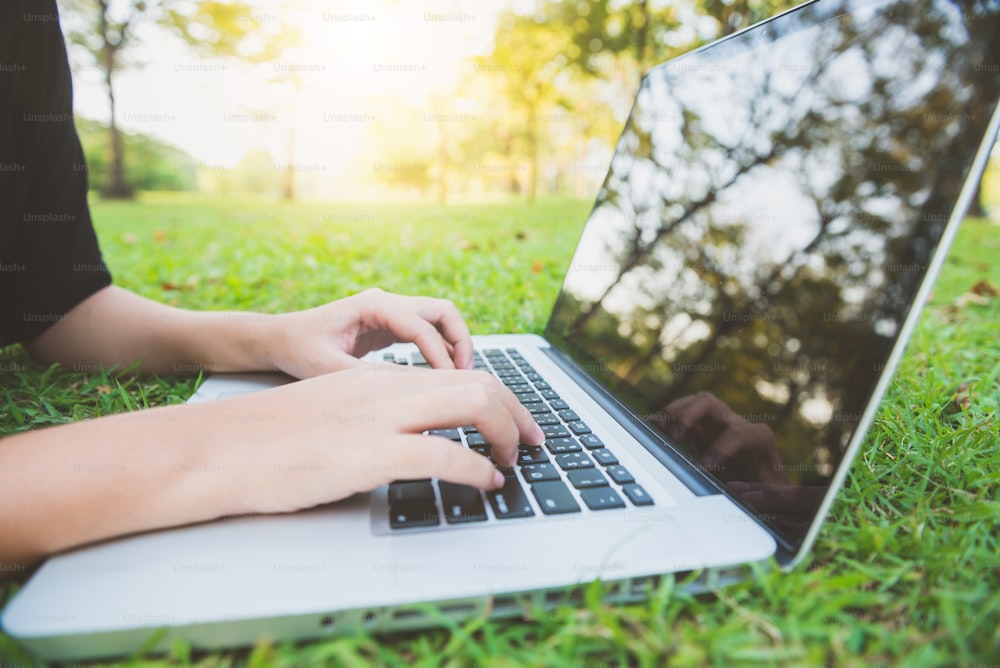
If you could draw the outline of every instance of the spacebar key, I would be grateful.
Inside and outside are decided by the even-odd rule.
[[[498,490],[486,492],[486,496],[492,508],[497,519],[508,519],[534,516],[534,512],[515,474],[509,475],[505,479],[505,485]]]

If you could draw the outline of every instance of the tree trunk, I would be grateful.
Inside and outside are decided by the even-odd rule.
[[[295,198],[295,175],[296,173],[294,160],[295,156],[295,120],[294,105],[290,117],[292,121],[289,126],[286,148],[286,163],[283,176],[282,197],[283,201],[293,201]]]
[[[101,16],[100,25],[102,44],[101,48],[102,64],[104,68],[104,86],[108,93],[108,105],[111,115],[108,121],[108,133],[111,171],[110,178],[104,182],[104,196],[113,199],[133,199],[132,189],[125,177],[125,153],[115,111],[115,88],[114,84],[115,66],[115,52],[125,41],[124,27],[119,35],[120,39],[115,43],[108,37],[108,3],[103,0],[100,4]]]
[[[647,68],[647,47],[650,17],[649,15],[648,0],[641,0],[638,5],[641,19],[641,24],[637,30],[636,39],[636,44],[637,58],[640,71],[644,74]]]
[[[980,180],[973,197],[967,215],[973,217],[987,217],[988,213],[982,201],[982,180]]]
[[[110,178],[105,182],[103,194],[106,198],[119,199],[131,199],[135,195],[127,181],[124,166],[124,150],[121,136],[116,119],[116,103],[113,82],[116,64],[115,57],[116,45],[108,41],[106,17],[106,13],[102,12],[103,61],[105,83],[109,104],[110,115],[109,126]]]
[[[438,148],[437,201],[439,205],[445,205],[447,200],[448,190],[449,154],[448,156],[448,139],[446,134],[445,125],[446,121],[442,118],[440,110],[434,109],[439,115],[437,124],[438,128]]]
[[[539,160],[539,143],[537,115],[533,108],[528,114],[527,125],[527,136],[528,150],[529,170],[527,186],[527,199],[529,203],[534,203],[536,199],[538,182]]]

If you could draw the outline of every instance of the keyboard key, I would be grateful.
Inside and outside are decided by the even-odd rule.
[[[568,424],[568,426],[573,433],[577,435],[589,434],[591,431],[589,427],[585,423],[581,421],[576,421]]]
[[[541,396],[547,399],[560,399],[559,395],[553,390],[551,388],[547,389],[542,389],[540,392]]]
[[[390,507],[390,526],[394,529],[414,528],[439,525],[440,521],[436,505],[432,503],[424,503]]]
[[[600,510],[618,508],[625,508],[625,503],[614,490],[609,487],[599,487],[601,488],[585,489],[580,492],[581,497],[591,510]]]
[[[470,449],[485,457],[490,457],[491,453],[491,446],[488,444],[484,444],[482,445],[476,445],[470,446]]]
[[[623,466],[619,465],[610,466],[606,469],[607,473],[617,484],[622,485],[635,482],[635,480],[631,473]]]
[[[559,454],[569,452],[578,452],[582,449],[575,439],[568,437],[547,439],[545,443],[546,448],[553,454]]]
[[[394,362],[395,360],[394,354],[390,352],[388,352],[383,354],[383,360],[386,361],[390,362]]]
[[[508,519],[534,516],[534,512],[516,476],[511,475],[505,478],[505,484],[501,489],[487,492],[486,495],[497,519]]]
[[[567,487],[561,480],[549,481],[532,484],[531,489],[543,513],[548,515],[580,512],[580,508]]]
[[[539,390],[545,390],[550,389],[550,385],[547,382],[539,380],[540,381],[533,381],[535,388]]]
[[[549,458],[544,449],[540,446],[531,446],[521,445],[518,450],[518,464],[522,465],[549,462]]]
[[[567,477],[572,485],[578,489],[583,489],[606,486],[608,485],[608,481],[599,470],[591,468],[592,469],[575,470],[568,472]]]
[[[653,500],[642,486],[638,484],[625,484],[622,489],[633,504],[637,506],[646,506],[655,504]]]
[[[529,392],[527,393],[515,393],[515,395],[521,403],[525,405],[542,401],[541,397],[537,394],[533,392]]]
[[[604,443],[598,437],[592,434],[584,434],[580,436],[580,442],[589,449],[593,449],[604,448]]]
[[[557,416],[550,412],[536,414],[533,416],[537,424],[541,426],[559,424],[560,422]]]
[[[530,372],[525,372],[525,377],[532,381],[542,380],[542,377],[536,372],[532,371]]]
[[[533,391],[532,387],[528,384],[524,383],[522,379],[507,379],[509,380],[502,381],[512,393],[527,392]]]
[[[428,501],[433,503],[435,496],[433,485],[429,479],[421,479],[423,480],[399,481],[391,483],[389,487],[389,502],[391,506],[414,504]]]
[[[572,410],[568,409],[559,412],[559,416],[563,421],[567,422],[571,422],[576,421],[580,419],[578,415]]]
[[[467,434],[466,438],[467,444],[471,447],[476,446],[489,445],[485,438],[478,432],[476,433]]]
[[[553,425],[545,425],[541,427],[546,439],[566,437],[570,436],[569,432],[565,427],[560,424]]]
[[[410,358],[413,364],[425,364],[428,362],[420,352],[415,352],[411,354]]]
[[[562,469],[566,471],[585,468],[591,468],[595,465],[585,452],[573,452],[556,456],[556,462]]]
[[[436,436],[446,438],[450,440],[460,442],[461,440],[458,429],[433,429],[428,431],[428,435]]]
[[[466,434],[474,433],[478,433],[478,428],[474,425],[469,425],[462,428],[462,431]]]
[[[605,448],[598,448],[600,449],[593,450],[591,454],[595,460],[603,466],[611,466],[619,463],[619,461],[611,451]]]
[[[560,399],[554,399],[549,402],[552,408],[556,410],[565,410],[569,408],[568,404],[564,401]]]
[[[539,402],[535,403],[526,404],[525,406],[531,414],[536,414],[546,413],[550,411],[544,402]]]
[[[560,475],[557,469],[549,463],[540,463],[536,464],[528,464],[521,467],[522,476],[528,483],[532,483],[560,479]]]
[[[470,486],[439,481],[439,485],[445,520],[450,524],[486,521],[487,517],[483,501],[479,490]]]

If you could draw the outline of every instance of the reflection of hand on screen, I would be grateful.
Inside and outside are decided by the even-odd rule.
[[[699,463],[707,470],[727,479],[733,479],[735,475],[763,483],[787,483],[774,433],[767,425],[748,421],[713,394],[703,391],[672,401],[664,410],[672,419],[661,426],[668,436],[680,440],[690,435],[705,445]]]

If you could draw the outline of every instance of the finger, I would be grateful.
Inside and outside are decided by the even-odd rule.
[[[406,471],[409,478],[424,478],[435,477],[453,483],[468,485],[487,490],[501,487],[504,482],[502,474],[489,459],[459,444],[440,437],[413,435],[400,435],[393,439],[388,448],[389,458],[388,464],[390,470]]]
[[[452,359],[456,368],[472,369],[474,365],[473,360],[473,345],[470,332],[464,319],[457,308],[451,301],[443,299],[421,298],[416,298],[419,305],[417,309],[420,316],[435,326],[452,349]]]
[[[377,330],[382,328],[390,330],[397,340],[415,343],[420,351],[431,366],[444,369],[454,369],[455,367],[441,334],[432,324],[413,311],[382,306],[375,309],[371,314],[377,322],[377,327],[370,327]]]
[[[486,440],[491,443],[494,458],[498,463],[512,465],[516,462],[517,446],[521,443],[539,445],[544,441],[544,435],[530,413],[507,388],[485,372],[456,371],[447,373],[428,373],[413,381],[414,396],[397,413],[403,421],[403,429],[410,431],[474,424]]]

